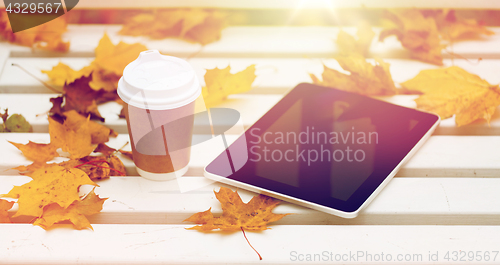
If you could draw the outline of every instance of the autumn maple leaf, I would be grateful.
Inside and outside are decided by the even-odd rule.
[[[44,207],[52,203],[56,203],[63,208],[67,208],[75,201],[80,201],[78,190],[81,185],[96,185],[82,170],[74,168],[70,170],[60,166],[54,166],[36,170],[31,176],[33,180],[21,186],[16,186],[7,194],[0,195],[0,196],[18,199],[19,209],[13,217],[24,215],[38,217],[42,215]]]
[[[115,92],[117,87],[118,82],[123,73],[124,68],[131,62],[135,60],[141,52],[147,50],[147,47],[142,44],[138,43],[129,44],[124,42],[119,42],[116,46],[105,32],[95,49],[95,59],[88,65],[77,71],[65,64],[61,62],[50,70],[42,70],[42,72],[48,75],[52,84],[59,86],[69,86],[73,83],[81,79],[80,83],[85,85],[90,89],[95,90],[97,94],[85,91],[85,93],[91,93],[98,104],[99,99],[106,92]],[[115,98],[110,98],[104,102],[111,100],[115,100]],[[90,79],[83,79],[90,76]]]
[[[310,74],[314,84],[335,88],[364,95],[393,95],[397,91],[391,76],[389,69],[389,64],[380,59],[376,59],[377,64],[373,65],[367,61],[361,54],[352,53],[346,56],[340,56],[336,58],[341,67],[345,70],[350,72],[350,75],[345,74],[333,69],[324,66],[324,71],[322,74],[322,81],[314,75]]]
[[[107,198],[102,199],[92,191],[81,201],[76,200],[66,208],[62,207],[58,203],[53,203],[44,208],[42,216],[33,223],[45,229],[47,229],[56,223],[68,220],[73,224],[75,228],[80,230],[87,228],[93,229],[86,216],[96,214],[102,210],[103,204]]]
[[[125,23],[119,34],[137,36],[148,36],[152,38],[159,39],[171,37],[178,38],[191,42],[196,42],[204,45],[217,40],[221,38],[221,31],[226,25],[226,14],[216,10],[188,9],[176,9],[172,10],[162,10],[151,13],[143,13],[135,16]]]
[[[463,38],[476,38],[481,35],[493,35],[494,32],[486,28],[484,24],[473,19],[464,19],[457,17],[454,10],[424,10],[426,11],[421,11],[425,17],[432,17],[436,22],[437,26],[442,38],[448,40],[459,40]]]
[[[406,9],[404,10],[391,10],[384,12],[384,16],[387,20],[386,23],[391,23],[379,34],[379,40],[382,41],[387,37],[391,35],[395,35],[404,47],[410,51],[410,55],[412,58],[439,65],[443,65],[441,51],[446,46],[441,44],[440,34],[433,18],[428,17],[424,17],[420,11],[416,9]]]
[[[249,65],[246,69],[235,74],[230,73],[231,68],[229,66],[223,69],[208,69],[204,77],[206,86],[202,88],[202,93],[205,104],[208,109],[220,103],[227,98],[228,95],[242,93],[248,91],[252,88],[251,86],[256,77],[255,72],[255,65]]]
[[[11,221],[8,215],[8,210],[11,209],[14,204],[14,202],[12,201],[8,201],[1,199],[0,200],[0,223],[11,223]]]
[[[456,114],[455,121],[458,126],[465,125],[479,119],[485,119],[488,123],[500,102],[500,89],[498,85],[492,85],[478,76],[470,73],[457,66],[447,67],[449,68],[427,70],[423,70],[415,77],[401,84],[402,87],[411,91],[417,91],[424,94],[415,100],[418,108],[437,113],[443,119],[449,118]]]
[[[197,213],[185,220],[202,225],[196,226],[186,229],[192,229],[204,232],[217,229],[224,231],[234,231],[243,229],[257,231],[269,229],[266,224],[279,220],[289,214],[275,214],[271,211],[278,205],[280,201],[261,194],[253,197],[246,205],[241,199],[237,191],[233,192],[230,188],[221,187],[218,193],[214,191],[216,197],[221,204],[223,212],[222,216],[218,217],[214,217],[209,209],[204,212]]]
[[[51,160],[58,155],[57,150],[61,147],[62,151],[70,153],[71,158],[80,158],[88,155],[93,151],[95,147],[92,143],[92,134],[89,125],[92,122],[87,119],[84,121],[78,121],[78,123],[70,119],[62,124],[49,117],[49,132],[51,140],[49,144],[42,144],[31,142],[31,141],[27,144],[22,144],[10,142],[12,144],[22,151],[27,158],[35,162],[43,163]],[[100,132],[96,131],[97,137],[102,137]]]
[[[54,51],[65,52],[69,50],[69,42],[64,42],[62,39],[62,34],[66,31],[67,23],[64,17],[60,17],[35,27],[27,29],[17,33],[13,33],[7,13],[5,10],[0,10],[0,36],[12,43],[45,50]]]

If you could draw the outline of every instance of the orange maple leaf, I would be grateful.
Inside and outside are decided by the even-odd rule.
[[[215,10],[187,9],[177,9],[173,10],[163,10],[152,13],[143,13],[135,16],[122,26],[120,34],[126,35],[139,36],[144,35],[152,38],[159,39],[171,37],[178,38],[191,42],[196,42],[204,45],[220,39],[221,35],[221,31],[227,24],[225,20],[226,14],[222,12]]]
[[[336,58],[341,67],[345,70],[350,72],[350,75],[345,74],[333,69],[324,66],[324,71],[322,74],[322,81],[314,75],[310,74],[314,84],[336,88],[342,90],[365,95],[391,95],[396,94],[397,90],[392,79],[389,69],[389,64],[380,59],[376,59],[377,64],[373,65],[367,61],[361,54],[352,53],[347,56],[340,56]]]
[[[396,35],[402,46],[409,50],[412,58],[439,65],[443,65],[441,51],[446,46],[441,44],[440,34],[433,18],[429,17],[424,17],[420,11],[416,9],[406,9],[404,10],[391,10],[384,12],[384,16],[387,20],[386,21],[389,25],[379,34],[379,40],[382,41],[387,37],[391,35]]]
[[[432,17],[436,22],[438,28],[443,39],[450,40],[459,40],[465,38],[476,38],[482,35],[493,35],[494,32],[486,28],[484,24],[473,19],[464,19],[457,17],[454,10],[428,10],[421,12],[427,17]]]
[[[235,74],[230,73],[231,68],[229,66],[223,69],[216,68],[207,70],[204,77],[206,86],[202,88],[202,94],[206,107],[209,108],[219,104],[226,99],[228,95],[242,93],[251,90],[251,86],[256,77],[255,72],[255,65],[249,65],[246,69]]]
[[[242,201],[237,191],[233,192],[230,188],[221,187],[218,193],[214,191],[216,197],[221,204],[223,212],[222,216],[218,217],[214,217],[211,212],[211,208],[206,211],[195,214],[184,220],[202,225],[192,227],[186,229],[192,229],[205,232],[217,229],[224,231],[234,231],[244,229],[248,230],[259,231],[269,229],[266,224],[279,220],[289,214],[275,214],[271,212],[280,202],[280,201],[261,194],[255,196],[246,204]]]
[[[0,223],[11,223],[11,221],[8,215],[8,210],[11,209],[14,204],[14,202],[12,201],[8,201],[1,199],[0,200]]]
[[[103,204],[107,198],[102,199],[92,191],[81,201],[76,200],[66,208],[62,207],[58,203],[53,203],[45,207],[42,215],[33,223],[45,229],[50,228],[53,224],[68,220],[73,224],[75,228],[79,230],[87,228],[93,229],[86,216],[96,214],[102,210]]]
[[[78,192],[80,186],[85,185],[97,186],[82,170],[74,168],[69,169],[59,166],[52,166],[50,167],[42,168],[35,171],[31,176],[33,180],[21,186],[16,186],[7,194],[0,195],[0,196],[18,199],[19,209],[13,217],[22,216],[22,215],[38,217],[42,216],[45,206],[55,203],[63,208],[67,208],[75,201],[81,201]]]
[[[12,43],[35,48],[52,51],[68,52],[70,43],[62,41],[62,34],[66,31],[67,23],[64,17],[60,17],[35,27],[27,29],[17,33],[13,33],[6,10],[2,10],[0,13],[0,36]]]
[[[470,73],[457,66],[453,66],[448,68],[427,70],[423,70],[415,77],[405,82],[401,83],[402,88],[412,91],[417,91],[424,94],[415,100],[418,108],[437,113],[443,120],[456,114],[455,121],[458,126],[465,125],[479,119],[485,119],[488,123],[496,109],[500,104],[500,89],[498,85],[492,85],[478,76]]]
[[[57,149],[61,148],[63,152],[68,152],[71,158],[80,158],[89,155],[94,150],[95,146],[92,145],[92,136],[89,127],[90,121],[87,119],[83,122],[76,123],[71,120],[67,120],[62,124],[49,117],[49,132],[51,140],[49,144],[41,144],[30,142],[27,144],[22,144],[10,142],[12,144],[22,151],[27,158],[35,162],[41,163],[49,161],[58,156]]]

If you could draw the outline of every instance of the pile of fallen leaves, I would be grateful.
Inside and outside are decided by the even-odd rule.
[[[483,24],[474,20],[457,18],[455,14],[454,10],[441,10],[423,11],[416,9],[403,9],[399,10],[387,10],[384,15],[386,19],[385,24],[385,29],[379,34],[379,40],[382,41],[388,36],[395,35],[401,43],[403,47],[409,50],[411,58],[438,65],[443,65],[442,50],[449,43],[465,38],[476,37],[479,35],[492,35],[494,33],[486,28]]]
[[[64,95],[51,99],[53,106],[48,114],[59,115],[67,111],[74,110],[83,115],[91,115],[92,119],[104,120],[98,110],[97,105],[111,101],[116,101],[123,105],[116,92],[118,81],[121,76],[126,65],[135,60],[141,52],[147,50],[145,46],[139,43],[130,44],[121,42],[115,46],[105,33],[95,50],[96,58],[91,64],[79,70],[75,70],[61,62],[50,70],[42,70],[50,79],[50,83],[61,88]],[[208,69],[205,75],[206,86],[202,88],[202,93],[205,103],[208,108],[221,103],[228,95],[246,92],[252,88],[251,86],[256,77],[255,72],[255,65],[251,65],[244,70],[234,74],[230,73],[230,66],[223,69]],[[119,116],[123,118],[123,113]]]
[[[63,112],[63,120],[62,124],[49,116],[49,124],[50,144],[30,142],[27,144],[11,143],[21,151],[27,159],[34,161],[30,165],[16,167],[21,173],[34,179],[26,184],[14,187],[9,193],[0,196],[18,199],[19,209],[13,217],[22,216],[30,216],[34,218],[34,224],[46,229],[55,223],[68,220],[78,229],[91,228],[86,216],[100,212],[105,199],[101,199],[92,191],[82,198],[78,194],[80,186],[85,185],[98,186],[92,180],[108,178],[112,176],[122,176],[126,174],[124,165],[115,154],[117,150],[107,147],[104,143],[116,135],[113,131],[106,127],[90,120],[73,111]],[[69,160],[58,163],[46,163],[54,158],[60,156],[69,158]]]
[[[131,18],[121,29],[120,34],[136,36],[148,36],[155,39],[172,38],[177,38],[191,42],[199,43],[203,45],[219,40],[221,36],[221,31],[226,25],[226,13],[216,10],[188,9],[172,9],[170,10],[161,10],[148,13],[142,13]]]
[[[19,114],[15,114],[9,115],[8,113],[8,109],[5,109],[4,113],[0,112],[0,116],[3,121],[3,122],[0,126],[0,133],[9,132],[31,132],[34,130],[33,129],[30,123],[26,121],[25,117]]]
[[[12,30],[6,10],[0,10],[0,36],[9,42],[29,47],[52,51],[68,52],[70,43],[62,40],[62,34],[67,30],[67,23],[64,16],[55,19],[35,27],[15,33]]]
[[[389,64],[376,57],[375,64],[369,63],[364,56],[368,53],[374,33],[366,23],[362,23],[358,26],[357,39],[341,30],[338,35],[337,40],[340,55],[335,57],[339,64],[348,74],[324,66],[322,80],[314,75],[310,75],[314,83],[364,95],[392,95],[400,93],[409,94],[421,94],[416,100],[417,108],[437,113],[443,119],[449,118],[454,115],[457,126],[467,125],[479,119],[483,119],[489,122],[496,109],[500,104],[500,90],[498,85],[492,85],[478,76],[470,73],[457,66],[438,69],[423,70],[415,77],[400,84],[402,89],[396,89],[389,70]],[[452,10],[446,11],[437,10],[431,11],[421,11],[414,9],[387,11],[386,15],[393,23],[394,27],[381,31],[380,40],[394,33],[406,48],[410,49],[414,58],[437,64],[442,64],[442,38],[449,41],[467,37],[474,37],[494,34],[479,23],[473,20],[458,19]]]
[[[53,106],[49,113],[52,115],[59,115],[66,111],[74,110],[83,115],[91,115],[91,119],[97,119],[104,121],[97,108],[98,105],[110,101],[120,101],[116,92],[118,82],[126,65],[136,59],[140,52],[147,50],[146,46],[139,43],[130,44],[121,42],[116,45],[112,43],[107,34],[104,34],[95,50],[95,60],[89,65],[84,67],[78,71],[61,62],[49,71],[41,71],[48,75],[51,83],[57,86],[63,86],[62,96],[51,99]]]

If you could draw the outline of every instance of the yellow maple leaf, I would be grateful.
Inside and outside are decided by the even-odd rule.
[[[44,162],[49,161],[58,156],[57,149],[59,148],[54,145],[48,144],[42,144],[36,143],[29,141],[29,144],[21,144],[8,141],[20,150],[26,158],[32,161],[37,162]]]
[[[21,186],[15,186],[8,194],[0,195],[4,197],[17,198],[18,200],[19,209],[13,217],[24,215],[38,217],[42,215],[44,207],[53,203],[57,204],[63,208],[67,208],[75,201],[80,201],[78,190],[81,185],[96,185],[82,170],[74,168],[69,169],[59,166],[52,166],[36,170],[31,176],[33,180]]]
[[[280,201],[261,194],[253,197],[246,205],[241,199],[237,191],[233,192],[230,188],[221,187],[218,193],[214,191],[216,197],[221,204],[223,212],[222,216],[218,217],[214,217],[209,209],[204,212],[197,213],[184,220],[202,225],[192,227],[186,229],[192,229],[204,232],[217,229],[224,231],[234,231],[243,229],[257,231],[269,229],[266,224],[279,220],[289,214],[275,214],[271,211],[278,205]]]
[[[120,34],[126,35],[139,36],[143,35],[158,39],[170,37],[179,38],[191,42],[196,42],[204,45],[217,40],[221,38],[221,31],[226,25],[226,13],[216,10],[188,9],[170,9],[157,11],[153,13],[143,13],[135,16],[122,26]]]
[[[455,114],[455,121],[458,126],[465,125],[479,119],[484,119],[489,122],[497,106],[500,105],[500,90],[498,85],[492,85],[478,76],[470,73],[457,66],[447,67],[449,68],[427,70],[423,70],[415,77],[401,84],[406,89],[423,93],[420,97],[415,100],[418,108],[437,113],[443,119],[451,117]]]
[[[395,35],[404,47],[410,51],[410,55],[412,58],[439,65],[443,65],[441,52],[444,47],[441,43],[440,35],[435,22],[433,18],[429,17],[424,17],[420,11],[416,9],[405,9],[403,10],[389,10],[384,13],[385,18],[388,19],[386,27],[379,35],[379,40],[382,41],[387,37],[391,35]]]
[[[45,229],[50,228],[53,224],[68,220],[73,224],[75,228],[80,230],[88,228],[93,229],[90,223],[86,217],[87,216],[95,214],[101,211],[103,207],[103,204],[107,198],[103,199],[96,195],[93,190],[82,200],[74,202],[66,208],[62,207],[58,203],[53,203],[44,208],[43,214],[33,223]]]
[[[138,43],[129,44],[124,42],[119,42],[117,45],[113,44],[106,32],[95,49],[95,59],[89,65],[84,67],[77,71],[65,64],[60,62],[50,70],[42,70],[42,73],[47,74],[52,84],[59,86],[68,85],[83,77],[87,77],[92,73],[92,79],[88,84],[92,89],[98,91],[102,89],[107,92],[111,92],[116,91],[118,81],[122,75],[125,67],[137,58],[140,52],[147,50],[147,47],[142,44]]]
[[[5,10],[0,10],[0,36],[12,43],[45,50],[54,51],[65,52],[69,50],[69,42],[64,42],[62,39],[62,34],[66,31],[67,25],[66,19],[63,17],[59,17],[50,21],[35,27],[30,28],[17,33],[13,33],[7,13]]]
[[[11,223],[11,221],[8,215],[8,210],[11,209],[15,202],[11,201],[10,202],[2,199],[0,199],[0,223]]]
[[[229,66],[223,69],[216,68],[207,70],[204,77],[206,86],[202,88],[202,93],[205,104],[208,109],[220,103],[227,98],[228,95],[242,93],[250,90],[252,84],[256,77],[255,72],[255,65],[249,65],[246,69],[235,74],[230,73],[231,68]]]
[[[105,33],[95,50],[95,54],[96,56],[94,62],[99,68],[104,70],[108,73],[112,73],[116,75],[121,77],[123,73],[124,68],[131,62],[135,60],[139,56],[140,52],[147,50],[147,47],[139,43],[130,44],[120,41],[116,46],[112,43],[108,35]]]
[[[95,146],[92,145],[92,138],[90,133],[89,124],[89,119],[82,123],[76,128],[72,127],[69,122],[65,121],[63,125],[49,117],[49,124],[50,144],[62,149],[62,151],[70,153],[70,158],[80,158],[88,155],[94,150]]]
[[[70,127],[71,122],[67,122],[61,124],[49,117],[49,124],[50,144],[38,144],[30,141],[27,145],[10,142],[12,144],[22,151],[27,158],[35,162],[46,162],[57,156],[58,156],[57,149],[61,148],[62,151],[70,153],[71,158],[80,158],[89,155],[94,150],[95,146],[92,145],[92,138],[89,127],[90,122],[88,119],[84,122],[79,123],[79,127]]]
[[[333,69],[324,66],[324,71],[322,74],[322,81],[314,75],[310,75],[314,84],[336,88],[342,90],[365,95],[394,95],[397,91],[389,70],[389,64],[380,59],[376,59],[377,64],[373,65],[367,61],[361,54],[352,53],[346,56],[340,56],[336,58],[341,67],[345,70],[350,72],[350,75],[345,74]]]
[[[375,35],[369,24],[365,21],[361,21],[357,27],[357,39],[356,39],[342,30],[339,31],[336,42],[339,48],[341,53],[346,54],[354,53],[358,53],[364,56],[367,54],[372,41]]]
[[[481,23],[473,19],[463,19],[456,16],[454,10],[434,10],[432,11],[427,11],[429,17],[433,17],[436,22],[441,35],[444,39],[451,40],[458,40],[464,38],[476,38],[480,35],[493,35],[494,32],[486,28],[483,23]]]
[[[59,61],[58,65],[54,66],[51,70],[42,70],[42,74],[43,73],[47,74],[50,79],[50,82],[55,85],[61,87],[67,84],[73,83],[77,79],[83,76],[87,77],[93,72],[93,68],[89,66],[83,68],[78,71],[73,69],[67,65]]]
[[[115,137],[118,135],[114,131],[103,125],[93,121],[89,120],[74,110],[70,110],[63,113],[66,118],[64,124],[68,126],[71,130],[75,131],[82,127],[85,127],[87,123],[91,139],[91,145],[108,142],[110,136]]]

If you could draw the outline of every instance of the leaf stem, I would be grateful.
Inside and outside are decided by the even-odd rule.
[[[27,70],[21,66],[15,63],[12,63],[12,66],[14,66],[18,67],[22,70],[27,74],[34,78],[35,79],[40,82],[46,87],[54,92],[59,93],[59,94],[63,93],[63,92],[56,89],[52,87],[42,80],[35,76]]]
[[[241,231],[242,231],[245,238],[250,247],[256,252],[259,257],[260,260],[262,260],[262,256],[259,253],[250,243],[247,237],[246,236],[245,232],[243,228],[244,227],[240,227]]]

